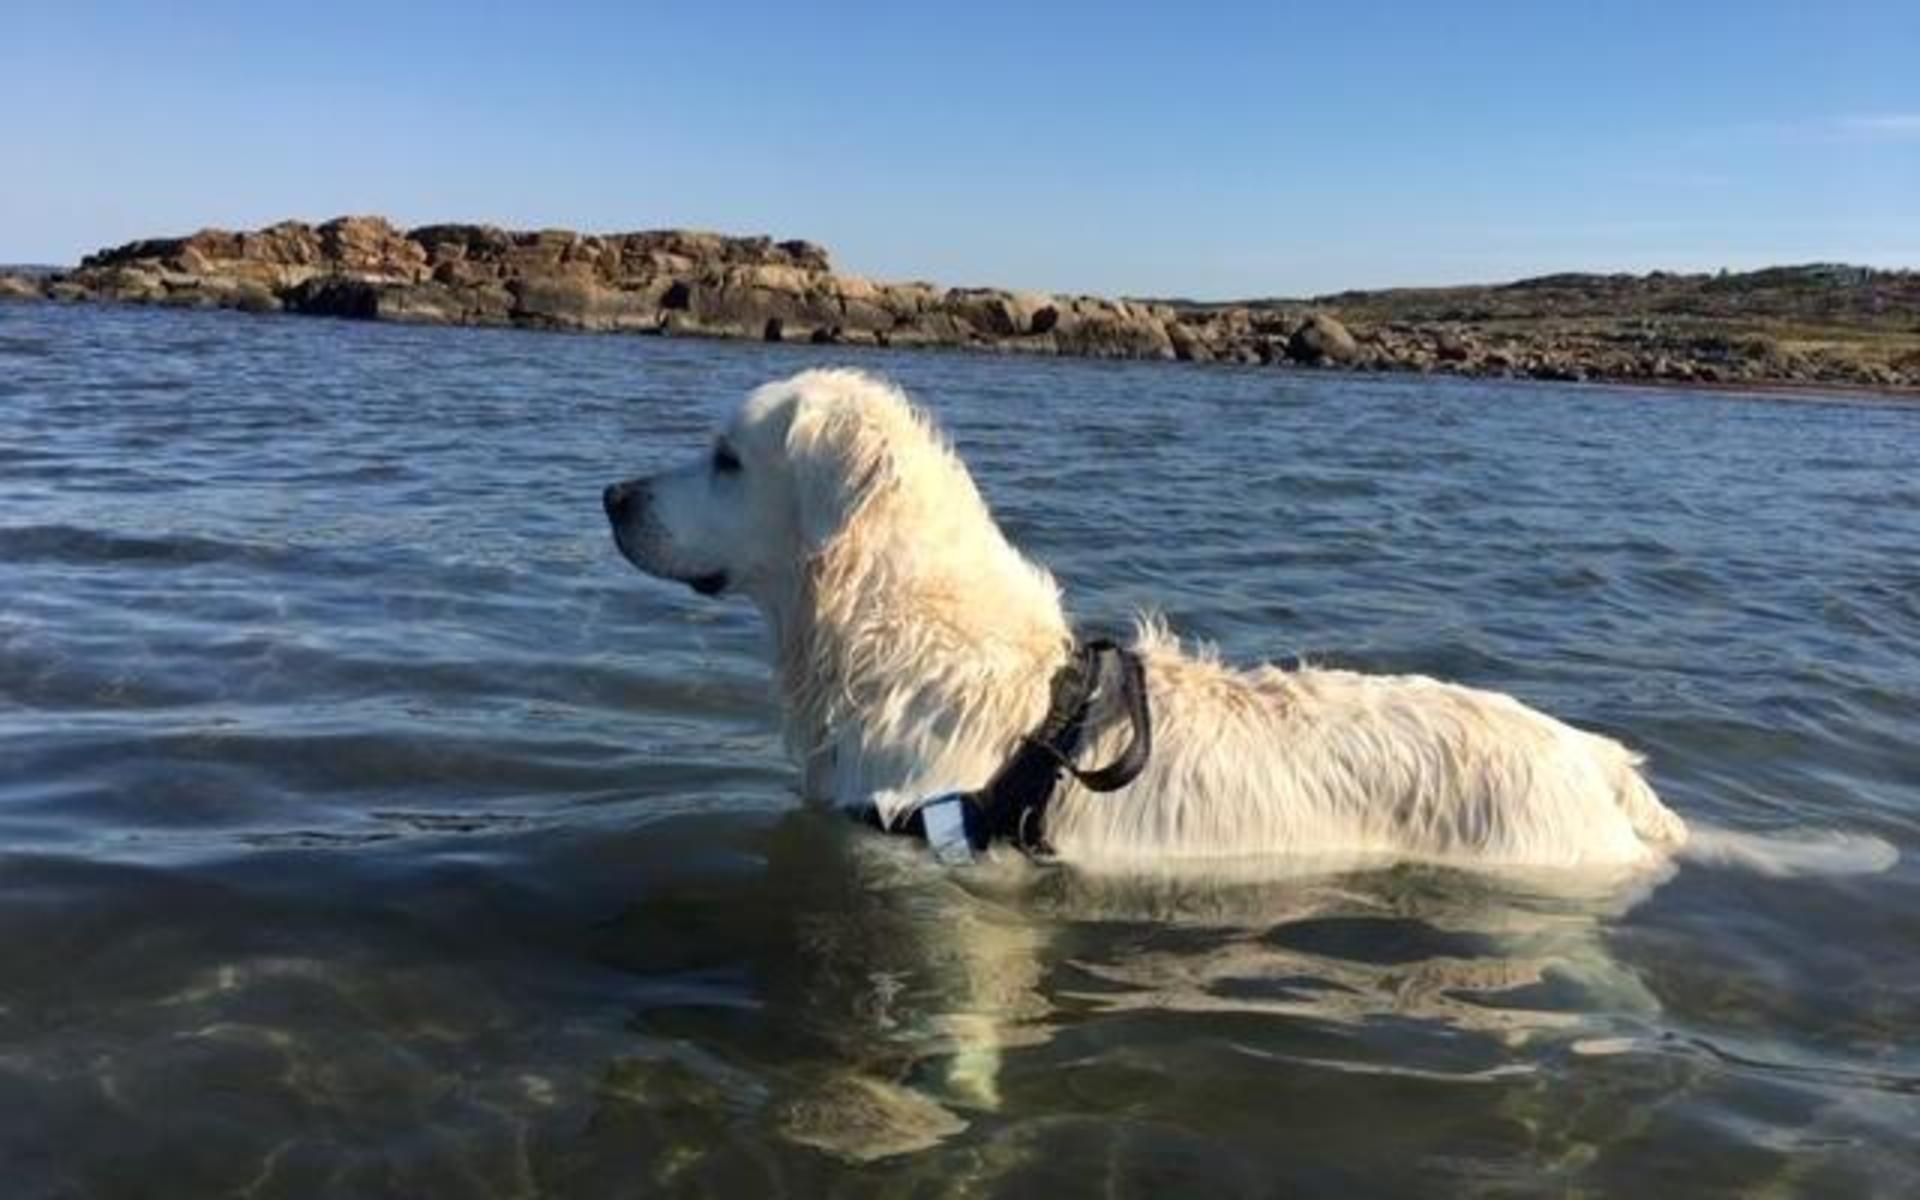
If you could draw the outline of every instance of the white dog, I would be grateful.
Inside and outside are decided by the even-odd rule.
[[[1048,793],[1022,817],[1021,841],[1076,863],[1255,855],[1417,860],[1477,866],[1631,867],[1662,862],[1686,842],[1689,830],[1640,777],[1637,756],[1615,741],[1567,726],[1506,696],[1416,677],[1265,666],[1243,672],[1186,652],[1156,624],[1143,621],[1127,656],[1082,656],[1053,578],[1007,543],[963,465],[928,421],[891,384],[852,370],[812,370],[755,390],[704,457],[679,469],[607,488],[604,502],[620,549],[640,569],[711,594],[736,591],[751,598],[769,622],[789,746],[804,766],[808,797],[877,813],[881,825],[902,827],[929,796],[983,790],[1038,734],[1080,663],[1078,738],[1054,743],[1083,772],[1124,758],[1129,743],[1152,741],[1143,764],[1136,751],[1117,790],[1098,795],[1071,773],[1048,771]],[[1137,663],[1143,694],[1132,698],[1112,658]]]

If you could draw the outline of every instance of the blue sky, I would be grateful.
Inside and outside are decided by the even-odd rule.
[[[1557,269],[1712,269],[1820,259],[1920,266],[1920,2],[1289,4],[774,4],[198,3],[102,4],[0,0],[0,261],[71,261],[92,248],[140,236],[368,211],[407,225],[442,219],[600,230],[684,226],[809,238],[827,244],[841,268],[884,278],[1114,293],[1217,297],[1314,293],[1349,287],[1496,280]]]

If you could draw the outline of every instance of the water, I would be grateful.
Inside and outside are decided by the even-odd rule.
[[[1690,864],[1648,895],[1575,896],[1433,869],[1219,881],[1105,878],[1010,863],[960,878],[798,805],[777,745],[751,611],[644,580],[618,560],[597,509],[600,486],[693,453],[721,409],[752,384],[833,355],[807,349],[363,325],[217,314],[0,305],[0,1176],[8,1196],[1179,1195],[1912,1195],[1920,1184],[1920,556],[1920,412],[1902,405],[926,354],[860,354],[935,406],[1017,540],[1055,567],[1087,624],[1115,624],[1142,605],[1231,654],[1425,671],[1502,689],[1648,749],[1660,790],[1687,817],[1742,829],[1839,828],[1886,837],[1904,858],[1880,876],[1786,879]]]

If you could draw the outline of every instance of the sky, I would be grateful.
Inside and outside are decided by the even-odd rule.
[[[599,232],[682,226],[822,242],[840,269],[880,278],[1111,294],[1221,298],[1317,294],[1347,288],[1496,281],[1558,270],[1709,270],[1817,260],[1920,267],[1920,0],[1406,3],[882,3],[408,3],[0,1],[0,262],[72,263],[92,249],[140,237],[373,212],[404,226],[454,220]]]

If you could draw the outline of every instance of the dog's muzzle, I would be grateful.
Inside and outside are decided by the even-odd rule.
[[[636,516],[641,516],[648,501],[649,487],[645,480],[629,480],[608,485],[602,492],[602,503],[616,546],[624,558],[638,568],[647,569],[638,557],[629,541],[629,533],[637,527]]]
[[[625,557],[636,566],[658,576],[661,572],[641,562],[627,541],[627,531],[632,528],[636,510],[642,509],[649,503],[651,492],[648,482],[642,479],[625,481],[609,485],[603,490],[602,501],[617,546]],[[725,571],[689,577],[672,575],[663,576],[686,584],[699,594],[706,596],[718,595],[726,590],[730,581]]]
[[[608,485],[603,492],[603,506],[609,520],[617,529],[626,522],[632,502],[636,496],[644,496],[648,488],[644,481],[626,481]]]

